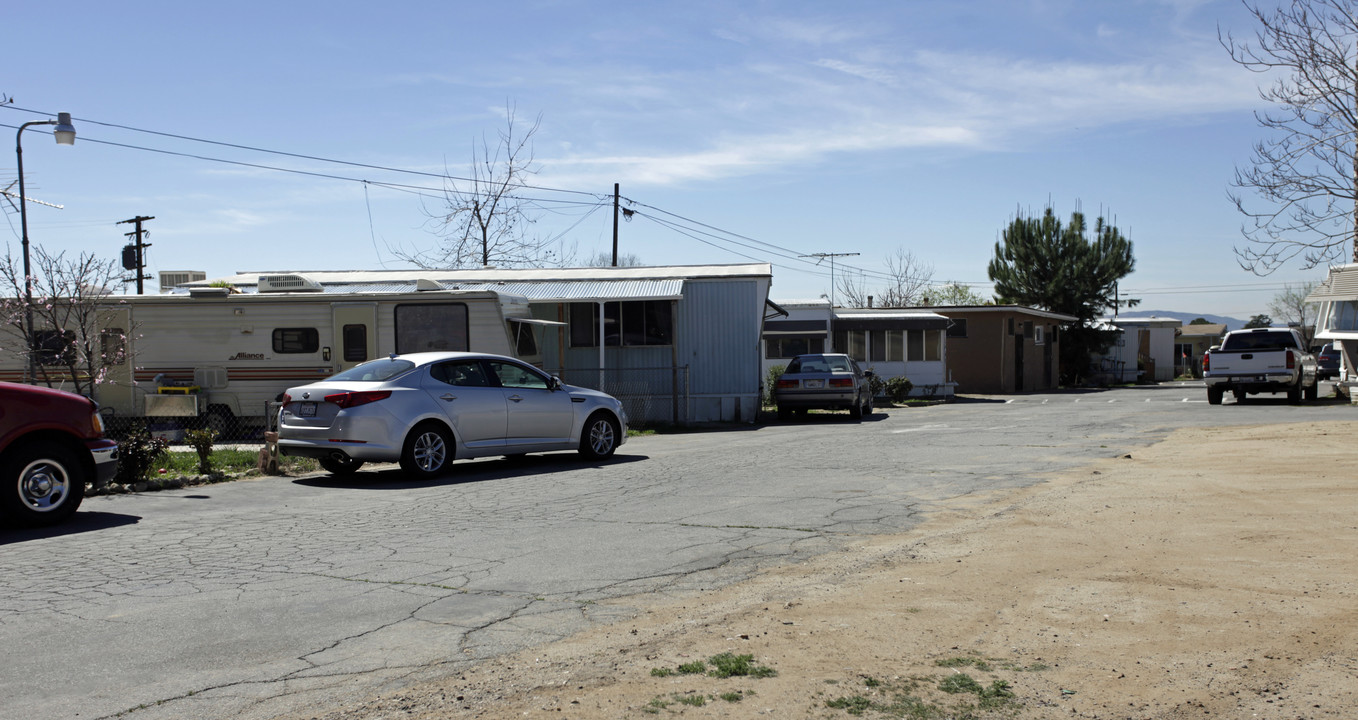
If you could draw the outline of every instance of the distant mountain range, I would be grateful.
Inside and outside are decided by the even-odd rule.
[[[1235,330],[1243,328],[1248,321],[1236,318],[1199,313],[1191,313],[1163,310],[1144,310],[1138,307],[1119,313],[1128,317],[1147,317],[1154,316],[1181,320],[1185,326],[1193,320],[1199,318],[1205,319],[1211,323],[1226,325],[1228,330]]]

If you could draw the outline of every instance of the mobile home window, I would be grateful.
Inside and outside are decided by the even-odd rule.
[[[967,319],[952,319],[946,333],[948,338],[967,338]]]
[[[793,336],[789,337],[775,337],[766,339],[766,359],[789,359],[804,354],[824,353],[824,337],[817,336],[799,337]]]
[[[285,354],[300,353],[313,353],[319,350],[319,334],[316,328],[275,328],[272,333],[272,348],[275,353]]]
[[[445,303],[441,304],[418,304],[398,305],[395,309],[395,328],[396,338],[395,351],[399,354],[432,351],[469,351],[469,312],[466,303]]]
[[[930,361],[939,361],[941,357],[941,345],[945,335],[945,331],[939,330],[909,330],[907,334],[907,361],[913,362]]]
[[[604,304],[604,342],[607,347],[673,345],[673,328],[672,303],[668,300],[647,300],[642,301],[608,302]],[[599,347],[599,309],[597,303],[571,303],[570,308],[570,342],[572,347]]]

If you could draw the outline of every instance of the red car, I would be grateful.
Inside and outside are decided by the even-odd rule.
[[[96,402],[77,394],[43,387],[0,382],[0,518],[13,525],[24,526],[50,525],[66,520],[75,512],[83,500],[86,484],[104,485],[116,474],[118,447],[116,441],[105,437],[103,424]]]

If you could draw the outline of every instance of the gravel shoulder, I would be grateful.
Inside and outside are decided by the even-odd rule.
[[[619,599],[615,604],[646,608],[638,616],[526,652],[489,661],[441,680],[333,710],[296,716],[329,720],[401,718],[851,717],[934,717],[904,714],[909,707],[934,708],[943,716],[1030,718],[1349,718],[1358,702],[1357,563],[1358,453],[1353,452],[1358,423],[1344,422],[1180,430],[1154,446],[1049,479],[1029,488],[955,500],[909,534],[871,538],[850,549],[768,572],[741,584],[697,595]],[[678,666],[724,653],[748,656],[777,675],[760,678],[676,673]]]

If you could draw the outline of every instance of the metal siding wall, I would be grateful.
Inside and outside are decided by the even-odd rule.
[[[757,282],[750,280],[719,282],[688,281],[685,285],[685,299],[677,303],[678,364],[691,366],[691,391],[696,396],[715,394],[758,394],[760,362],[758,352],[763,298],[757,296]]]

